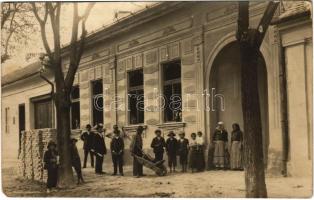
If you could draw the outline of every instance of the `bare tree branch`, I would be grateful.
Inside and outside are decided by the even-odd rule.
[[[8,51],[9,42],[15,30],[12,29],[14,29],[12,25],[14,20],[14,17],[16,12],[13,12],[10,22],[10,24],[9,28],[10,28],[8,37],[6,39],[4,49],[4,53],[1,58],[3,63],[4,61],[5,63],[5,59],[6,60],[9,58]]]
[[[84,21],[86,21],[89,16],[91,11],[95,4],[95,2],[93,3],[89,3],[84,13],[80,18]]]
[[[40,25],[41,33],[41,35],[44,47],[49,57],[51,58],[52,54],[51,50],[48,43],[46,33],[46,24],[48,16],[48,6],[46,2],[45,5],[45,9],[44,18],[42,19],[40,18],[36,7],[35,2],[33,2],[31,3],[33,10],[33,12],[36,18]]]
[[[70,44],[71,48],[70,59],[70,63],[67,75],[65,80],[66,86],[66,87],[70,88],[73,84],[74,78],[75,78],[75,74],[78,68],[83,51],[84,50],[85,40],[87,33],[85,25],[85,23],[95,3],[89,3],[84,13],[80,18],[78,15],[78,11],[77,4],[74,3],[73,9],[74,9],[73,19],[72,34],[71,42]],[[78,26],[80,22],[81,20],[81,37],[78,45]]]

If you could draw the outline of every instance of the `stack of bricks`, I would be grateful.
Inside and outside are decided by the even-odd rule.
[[[33,168],[33,152],[32,150],[33,146],[32,142],[33,144],[32,138],[33,140],[33,132],[31,131],[26,131],[25,134],[25,140],[26,138],[25,145],[25,161],[24,161],[26,166],[25,171],[25,178],[34,180],[33,179],[34,177]]]
[[[43,165],[43,153],[42,149],[43,143],[42,145],[43,135],[43,130],[34,130],[32,136],[32,141],[33,149],[32,147],[33,162],[34,180],[38,181],[42,181],[43,179],[43,170],[44,172]]]
[[[43,182],[46,180],[47,175],[44,169],[44,165],[43,160],[44,153],[47,148],[47,145],[51,140],[56,142],[56,129],[40,129],[36,130],[25,131],[22,135],[21,142],[21,151],[19,157],[19,175],[27,179]]]
[[[25,162],[25,145],[26,141],[25,136],[25,131],[23,131],[21,137],[21,146],[20,153],[18,159],[19,159],[18,166],[18,172],[19,176],[24,177],[25,177],[25,171],[26,167]]]

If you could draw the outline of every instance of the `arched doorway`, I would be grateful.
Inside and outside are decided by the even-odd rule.
[[[243,130],[243,120],[241,100],[241,73],[240,52],[238,44],[235,42],[231,42],[221,49],[214,60],[210,70],[209,83],[209,88],[211,91],[211,95],[217,95],[212,98],[212,107],[209,112],[210,122],[209,127],[211,136],[216,127],[218,121],[223,121],[229,133],[229,139],[233,123],[238,123]],[[261,114],[263,134],[263,143],[265,164],[267,164],[268,147],[269,143],[268,110],[267,73],[266,65],[264,59],[261,54],[258,64],[258,69],[259,95],[261,107]],[[224,108],[222,110],[222,98],[223,96]]]

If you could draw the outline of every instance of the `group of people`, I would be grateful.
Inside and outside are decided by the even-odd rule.
[[[205,145],[202,132],[200,131],[191,134],[191,141],[185,137],[185,132],[181,131],[177,140],[175,132],[171,131],[167,134],[168,138],[165,140],[162,136],[162,131],[157,129],[151,144],[155,156],[152,162],[164,162],[164,152],[166,151],[170,173],[176,172],[177,160],[178,156],[181,168],[181,172],[187,172],[189,166],[192,172],[204,171],[205,167]],[[113,132],[108,134],[101,124],[97,124],[93,132],[92,127],[88,124],[85,131],[80,135],[83,142],[84,155],[83,168],[86,168],[87,159],[90,155],[91,167],[94,167],[94,156],[95,158],[95,174],[104,174],[102,169],[104,156],[107,152],[105,141],[105,137],[111,138],[110,148],[113,165],[113,177],[119,173],[123,177],[123,168],[124,140],[117,125],[113,125]],[[232,124],[233,130],[231,134],[231,144],[228,143],[228,133],[224,126],[223,122],[219,122],[215,130],[208,149],[208,166],[213,166],[213,169],[225,169],[230,168],[234,170],[243,170],[242,158],[243,144],[243,134],[238,124]],[[56,186],[58,169],[59,158],[57,150],[57,145],[52,141],[48,143],[48,148],[44,155],[44,168],[48,170],[47,191]],[[135,136],[131,140],[130,151],[133,156],[133,176],[138,177],[144,176],[143,171],[143,166],[136,158],[136,156],[142,157],[146,155],[143,151],[143,141],[142,136],[144,129],[142,126],[138,126]],[[77,139],[72,138],[70,146],[71,150],[71,157],[72,165],[76,172],[77,176],[78,184],[84,181],[82,174],[80,158],[76,144]],[[124,136],[128,136],[124,132],[123,127],[122,129]]]
[[[240,128],[239,124],[235,123],[232,126],[231,141],[229,146],[228,139],[228,133],[224,126],[224,122],[218,122],[218,125],[215,130],[213,136],[211,140],[212,142],[209,148],[208,159],[209,167],[212,163],[214,169],[227,169],[229,168],[233,170],[243,170],[243,134]]]

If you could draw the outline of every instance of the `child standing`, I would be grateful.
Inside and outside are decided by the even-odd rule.
[[[71,160],[73,168],[74,168],[77,175],[77,184],[80,184],[80,182],[84,183],[84,180],[82,176],[81,166],[81,162],[77,147],[76,145],[77,139],[73,138],[72,140],[71,138]]]
[[[47,146],[47,150],[44,154],[44,169],[48,170],[47,171],[48,176],[47,179],[47,193],[50,193],[51,189],[56,187],[57,183],[58,173],[58,153],[56,149],[57,146],[55,142],[51,141],[50,141]]]
[[[166,148],[168,156],[168,164],[170,169],[170,173],[175,171],[177,160],[176,161],[177,151],[177,139],[175,137],[175,133],[172,131],[170,131],[168,135],[169,138],[167,139],[166,144]]]
[[[184,133],[183,131],[179,133],[180,140],[179,138],[178,143],[178,153],[180,161],[180,165],[182,166],[182,172],[186,172],[187,170],[188,157],[189,147],[189,143],[188,139],[185,138],[185,131]]]
[[[153,139],[151,145],[151,149],[152,147],[155,155],[155,159],[154,162],[158,162],[163,160],[164,148],[166,147],[166,143],[164,138],[162,137],[161,136],[161,130],[157,129],[158,130],[155,130],[156,137],[154,138]]]

